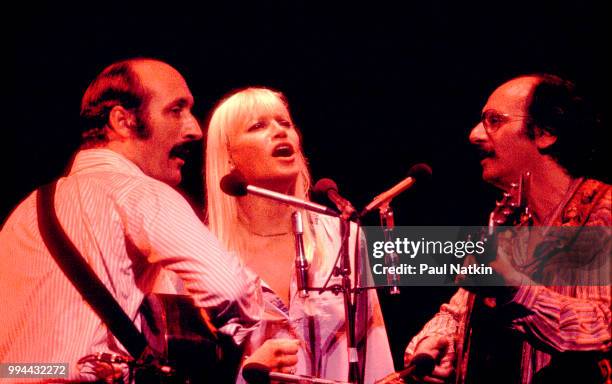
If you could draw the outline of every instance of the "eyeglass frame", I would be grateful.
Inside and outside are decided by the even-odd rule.
[[[487,133],[491,133],[495,132],[505,124],[508,123],[521,120],[521,119],[530,120],[530,116],[520,115],[514,115],[506,113],[499,113],[493,109],[489,109],[481,113],[480,123],[482,123],[484,128]],[[495,123],[491,123],[490,120],[491,116],[501,117],[505,120]]]

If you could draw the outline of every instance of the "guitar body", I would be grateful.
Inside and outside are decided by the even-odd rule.
[[[192,384],[235,383],[242,352],[228,335],[217,334],[209,327],[191,298],[185,295],[151,294],[145,298],[141,311],[143,318],[143,331],[151,347],[157,356],[175,370],[173,374],[161,377],[157,374],[149,370],[144,370],[137,374],[137,383],[166,383],[171,384],[188,383]]]
[[[470,321],[471,332],[469,341],[471,346],[467,355],[468,362],[465,377],[465,383],[505,383],[512,384],[521,382],[520,369],[522,350],[522,337],[512,330],[503,326],[509,322],[503,319],[505,314],[496,306],[492,306],[490,301],[476,295],[473,306]]]

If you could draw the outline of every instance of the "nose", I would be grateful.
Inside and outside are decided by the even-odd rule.
[[[488,136],[484,128],[483,122],[479,122],[476,126],[474,126],[469,135],[469,139],[470,143],[474,144],[478,144],[483,142],[487,140]]]
[[[200,140],[203,136],[202,131],[200,125],[198,121],[191,113],[185,124],[183,132],[183,137],[193,140]]]
[[[276,121],[274,119],[271,124],[272,124],[274,137],[280,137],[282,138],[287,137],[287,128],[282,125]]]

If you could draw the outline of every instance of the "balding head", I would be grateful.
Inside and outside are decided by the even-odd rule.
[[[173,68],[165,63],[154,59],[142,58],[135,58],[114,63],[106,67],[90,84],[83,95],[81,103],[82,135],[82,146],[86,148],[91,147],[102,146],[109,141],[105,127],[108,122],[110,111],[117,105],[133,112],[136,117],[137,123],[134,128],[138,137],[146,138],[148,133],[141,119],[144,110],[150,97],[150,92],[146,85],[146,78],[155,68],[164,67]]]
[[[496,109],[497,104],[503,104],[506,113],[521,115],[526,115],[531,101],[531,97],[535,88],[542,79],[532,76],[522,76],[510,80],[498,87],[489,97],[485,109],[487,108]]]

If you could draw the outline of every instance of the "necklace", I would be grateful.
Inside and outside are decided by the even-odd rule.
[[[252,229],[247,228],[247,231],[252,234],[257,236],[264,237],[274,237],[283,236],[288,234],[292,232],[289,231],[274,233],[265,234],[256,232],[251,230]]]
[[[286,235],[290,233],[291,233],[291,231],[287,231],[271,233],[261,233],[251,230],[249,224],[246,222],[239,216],[238,219],[244,229],[251,234],[261,237],[278,237]]]

